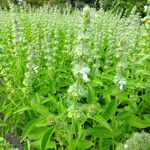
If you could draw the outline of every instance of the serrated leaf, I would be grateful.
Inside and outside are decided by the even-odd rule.
[[[28,124],[24,129],[21,137],[21,142],[27,137],[33,128],[36,124],[37,123],[37,119],[33,120],[30,122]]]
[[[46,150],[47,146],[48,143],[55,129],[52,127],[51,127],[47,129],[44,134],[42,138],[41,145],[41,150]]]
[[[143,120],[142,120],[136,116],[134,115],[130,115],[128,119],[127,120],[128,123],[132,126],[138,128],[145,128],[150,127],[150,124],[147,122]]]
[[[114,114],[115,114],[117,106],[117,101],[116,100],[112,100],[107,106],[103,113],[102,112],[102,117],[107,120],[111,119]]]

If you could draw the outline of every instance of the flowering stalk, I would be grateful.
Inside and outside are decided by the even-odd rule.
[[[126,79],[122,76],[124,76],[124,72],[126,68],[126,38],[124,37],[122,37],[119,44],[120,44],[121,47],[118,49],[121,50],[117,52],[120,53],[120,56],[119,56],[121,60],[118,64],[116,68],[116,73],[117,73],[115,77],[114,78],[114,82],[118,84],[119,84],[119,89],[122,91],[124,87],[125,84],[126,86]]]
[[[73,86],[70,86],[68,90],[69,93],[73,96],[77,95],[76,96],[76,98],[79,100],[80,95],[81,97],[84,96],[84,93],[80,91],[84,91],[84,90],[81,85],[81,83],[82,81],[87,82],[91,80],[88,77],[89,72],[90,74],[90,69],[86,64],[86,57],[88,53],[88,49],[87,47],[88,41],[87,30],[90,23],[90,11],[88,6],[86,6],[83,11],[83,16],[82,20],[83,24],[81,24],[80,29],[80,30],[79,34],[77,38],[75,50],[73,54],[74,58],[74,61],[72,63],[74,67],[73,68],[73,73],[76,79],[76,81]],[[78,89],[73,89],[73,87],[75,87]],[[75,93],[74,94],[74,95],[71,94]]]
[[[31,92],[32,88],[32,79],[34,75],[34,71],[35,67],[33,62],[34,58],[34,52],[33,52],[35,48],[33,45],[30,45],[27,51],[27,59],[26,68],[26,72],[24,73],[24,77],[23,84],[24,86],[22,90],[24,93],[25,94],[29,94]]]

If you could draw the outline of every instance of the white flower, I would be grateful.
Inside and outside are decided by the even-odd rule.
[[[80,72],[82,75],[85,74],[89,74],[90,70],[90,68],[88,67],[82,67],[80,71]]]
[[[16,0],[20,3],[24,2],[24,0]]]
[[[114,83],[118,83],[118,82],[120,78],[120,76],[119,75],[115,75],[114,78]]]
[[[82,67],[80,71],[80,73],[82,76],[84,81],[89,82],[87,81],[91,81],[90,80],[87,75],[90,73],[90,68],[88,67]]]
[[[76,64],[73,69],[73,72],[74,76],[78,75],[80,72],[80,68],[81,68],[79,64]]]
[[[89,16],[90,14],[90,7],[89,6],[85,6],[83,9],[83,15],[85,16]]]
[[[144,5],[144,12],[147,12],[148,8],[147,4],[145,7]]]
[[[36,66],[33,68],[36,73],[38,72],[38,70],[39,66]]]
[[[86,81],[86,82],[90,80],[87,75],[90,73],[90,68],[86,66],[82,66],[78,64],[76,65],[75,66],[73,69],[74,76],[81,75],[82,75],[83,80]]]
[[[125,144],[124,147],[124,149],[127,149],[129,147],[128,144]]]
[[[88,74],[83,74],[83,80],[87,82],[90,81],[90,80],[87,75]]]
[[[121,78],[119,82],[120,88],[120,90],[123,90],[123,86],[126,85],[126,81],[123,77],[122,80]]]

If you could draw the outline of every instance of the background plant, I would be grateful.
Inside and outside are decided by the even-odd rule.
[[[11,3],[9,11],[5,10],[0,10],[0,98],[0,134],[4,137],[11,133],[16,134],[20,137],[19,141],[24,141],[24,148],[29,149],[32,147],[43,150],[48,148],[55,149],[68,149],[72,150],[77,149],[104,149],[116,148],[119,143],[125,143],[126,139],[129,138],[132,133],[144,130],[148,133],[150,124],[149,117],[149,95],[150,90],[149,75],[149,25],[149,6],[147,10],[147,17],[142,20],[144,24],[140,25],[141,21],[133,8],[128,18],[122,17],[120,20],[121,15],[114,15],[111,11],[97,10],[87,7],[82,12],[77,10],[71,13],[69,7],[62,13],[56,7],[50,8],[46,5],[35,10],[25,5],[17,7]]]

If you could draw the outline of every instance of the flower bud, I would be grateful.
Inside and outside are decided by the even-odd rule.
[[[83,13],[86,19],[87,18],[90,16],[90,10],[89,6],[85,6],[83,10]]]

